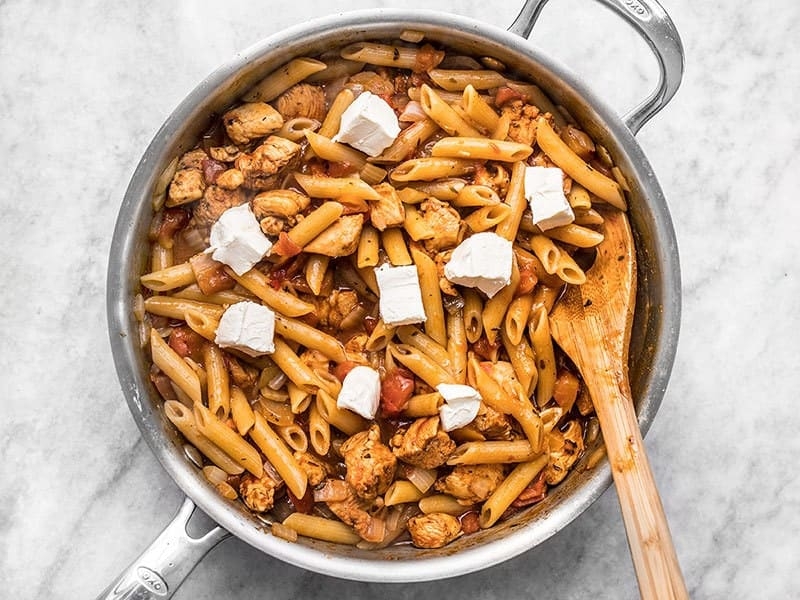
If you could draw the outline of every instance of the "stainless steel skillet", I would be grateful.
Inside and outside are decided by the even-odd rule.
[[[201,82],[167,119],[145,152],[133,176],[120,209],[112,242],[107,281],[108,321],[112,350],[123,393],[138,427],[153,452],[187,497],[178,514],[157,539],[101,594],[101,598],[169,598],[207,551],[232,534],[267,554],[303,568],[341,578],[381,582],[426,581],[475,571],[502,562],[544,541],[581,514],[611,483],[609,467],[604,463],[589,471],[578,467],[545,501],[492,529],[463,537],[440,551],[397,548],[369,552],[312,540],[290,543],[264,532],[269,527],[238,505],[221,498],[186,457],[181,438],[161,412],[157,394],[149,382],[147,360],[139,345],[133,304],[148,251],[147,234],[152,213],[151,199],[161,174],[173,158],[191,147],[212,118],[261,78],[290,59],[364,39],[392,39],[408,28],[424,32],[427,38],[476,56],[492,56],[539,84],[557,103],[564,105],[596,140],[608,148],[632,186],[630,217],[636,236],[639,277],[637,311],[632,337],[630,377],[641,428],[646,433],[663,398],[677,347],[681,300],[678,252],[670,215],[661,188],[634,135],[675,94],[683,74],[682,44],[671,20],[656,0],[597,0],[627,21],[648,43],[658,60],[659,80],[656,89],[636,108],[621,118],[571,72],[532,46],[527,39],[546,0],[528,0],[508,31],[455,15],[421,10],[366,10],[317,19],[275,34],[240,53]],[[197,540],[186,534],[186,525],[197,505],[219,525]]]

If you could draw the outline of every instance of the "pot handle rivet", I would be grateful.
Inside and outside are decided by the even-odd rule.
[[[229,532],[217,526],[199,538],[189,537],[186,527],[196,507],[192,500],[186,498],[177,514],[145,551],[132,563],[98,596],[96,600],[165,600],[171,597],[193,569],[206,554],[220,542],[230,536]]]
[[[683,76],[684,64],[684,52],[681,40],[673,22],[661,5],[655,0],[596,0],[624,19],[648,44],[656,57],[659,68],[659,78],[656,88],[648,97],[632,110],[623,116],[623,120],[631,131],[636,134],[646,122],[667,105],[679,87]],[[509,28],[510,32],[528,38],[547,0],[527,0],[515,20]]]

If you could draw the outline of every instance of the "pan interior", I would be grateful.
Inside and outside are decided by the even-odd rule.
[[[607,147],[631,184],[630,218],[636,234],[639,284],[630,356],[631,385],[644,432],[649,426],[663,395],[676,349],[680,294],[676,244],[664,198],[645,156],[618,117],[565,69],[532,48],[529,42],[505,31],[464,18],[432,12],[379,10],[358,12],[320,19],[279,33],[242,52],[199,84],[162,126],[137,167],[122,204],[113,239],[108,274],[108,304],[111,345],[120,382],[131,411],[147,443],[182,490],[224,528],[268,554],[304,568],[344,578],[371,581],[423,581],[475,571],[513,557],[550,537],[580,514],[608,487],[612,478],[605,460],[591,470],[584,467],[592,446],[567,479],[542,502],[491,529],[462,537],[441,550],[422,550],[402,545],[375,552],[305,539],[293,544],[268,535],[268,526],[237,504],[221,499],[183,453],[183,441],[161,412],[159,397],[148,378],[149,365],[139,345],[137,324],[133,316],[133,300],[138,291],[138,277],[145,270],[152,196],[158,178],[172,159],[190,148],[213,119],[257,81],[293,57],[311,55],[356,41],[396,39],[403,30],[424,31],[426,38],[474,56],[493,56],[540,86],[552,99],[566,108],[594,139]]]

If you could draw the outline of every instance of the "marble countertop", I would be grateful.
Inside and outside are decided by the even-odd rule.
[[[0,1],[0,161],[5,183],[0,189],[0,271],[3,283],[0,307],[0,483],[0,597],[45,599],[93,597],[157,535],[180,506],[182,495],[142,440],[123,400],[112,363],[106,326],[105,275],[111,232],[128,180],[155,131],[184,96],[215,67],[264,36],[318,15],[368,7],[407,7],[408,1],[340,0],[293,2],[43,2]],[[800,129],[796,118],[800,95],[800,6],[793,0],[766,3],[663,0],[684,39],[687,73],[677,97],[638,136],[670,203],[681,254],[684,293],[681,338],[669,389],[646,442],[692,598],[798,598],[796,547],[800,524],[800,480],[793,459],[800,451],[798,420],[800,290],[797,179],[800,168]],[[579,518],[550,540],[506,563],[456,579],[413,585],[368,584],[335,579],[287,566],[232,538],[211,551],[174,596],[179,599],[244,598],[373,598],[510,599],[637,598],[637,589],[613,486]],[[655,82],[655,65],[644,44],[604,9],[582,0],[559,0],[547,8],[534,33],[533,42],[581,74],[594,89],[622,112],[640,100]],[[513,20],[519,2],[459,2],[457,12],[506,27]],[[448,11],[450,0],[428,0],[409,4]]]

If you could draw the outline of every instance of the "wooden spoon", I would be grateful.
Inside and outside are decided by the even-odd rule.
[[[655,482],[646,454],[632,401],[628,375],[628,352],[635,301],[636,267],[633,239],[626,215],[619,211],[605,213],[604,239],[598,247],[595,262],[587,272],[587,281],[581,286],[569,286],[563,298],[557,303],[549,318],[552,337],[578,367],[591,395],[600,424],[620,503],[642,599],[689,599]]]

